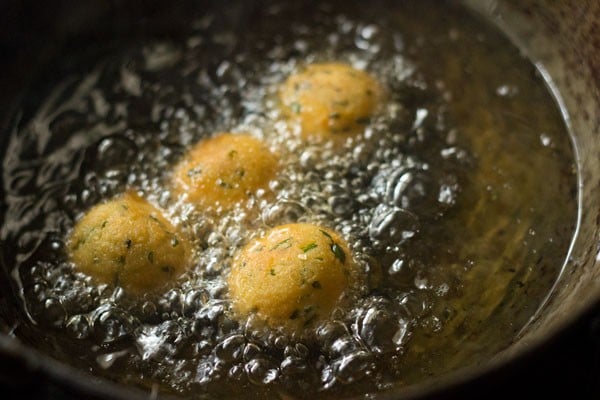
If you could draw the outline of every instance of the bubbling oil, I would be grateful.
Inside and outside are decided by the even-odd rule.
[[[502,350],[535,313],[561,269],[575,221],[573,157],[561,117],[531,66],[496,33],[457,7],[430,2],[398,4],[376,3],[368,12],[354,4],[328,3],[290,5],[274,1],[256,9],[247,33],[239,34],[240,21],[229,21],[219,9],[190,17],[188,35],[180,42],[150,39],[110,47],[112,52],[81,66],[55,85],[32,113],[15,126],[3,164],[7,209],[2,229],[3,240],[19,250],[8,261],[28,319],[16,332],[53,356],[110,379],[153,390],[199,398],[286,398],[346,396],[384,390],[422,380]],[[350,245],[354,258],[369,278],[355,293],[351,309],[336,309],[330,319],[302,338],[257,328],[253,322],[233,318],[225,280],[234,255],[244,244],[275,226],[292,222],[317,223],[338,231]],[[195,250],[194,267],[163,295],[131,298],[123,290],[93,283],[90,278],[78,273],[66,259],[65,238],[84,211],[128,188],[135,188],[192,236]],[[277,102],[277,87],[306,63],[335,60],[368,70],[390,93],[385,105],[360,134],[342,143],[306,144],[282,118]],[[282,161],[278,177],[269,184],[276,197],[255,196],[220,217],[198,211],[169,191],[170,170],[192,144],[219,131],[248,132],[263,140]],[[42,343],[34,336],[50,328],[49,339]],[[491,335],[500,328],[510,327],[502,338]]]

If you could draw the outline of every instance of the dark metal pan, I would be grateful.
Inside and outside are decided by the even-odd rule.
[[[600,3],[593,0],[567,0],[563,1],[531,0],[517,2],[488,0],[464,0],[465,5],[497,25],[540,67],[562,108],[576,145],[580,172],[580,188],[581,222],[568,265],[557,283],[552,296],[542,311],[510,347],[483,366],[467,367],[435,379],[389,393],[381,397],[393,399],[426,398],[504,398],[518,392],[523,395],[554,394],[561,390],[569,391],[585,378],[585,369],[578,367],[580,360],[597,361],[598,350],[600,295],[600,174],[600,14]],[[201,7],[202,3],[190,2],[128,1],[124,2],[82,1],[62,1],[44,2],[7,0],[0,4],[0,128],[4,135],[0,139],[0,153],[5,154],[8,128],[17,106],[33,77],[40,75],[46,62],[64,47],[83,48],[84,43],[124,36],[152,34],[175,38],[180,34],[177,22],[192,7]],[[8,267],[4,265],[0,286],[0,391],[16,396],[30,395],[39,398],[150,398],[150,394],[97,378],[49,357],[11,334],[16,320],[23,318],[17,306],[17,296],[8,283]],[[233,19],[251,11],[254,2],[226,1],[222,6],[230,9]],[[589,380],[579,389],[582,395],[599,396],[600,387]],[[2,242],[1,253],[10,253],[11,249]]]

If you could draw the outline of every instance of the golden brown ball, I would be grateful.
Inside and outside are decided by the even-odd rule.
[[[185,194],[188,201],[194,203],[198,209],[229,210],[237,203],[247,200],[260,189],[267,191],[269,182],[275,177],[278,170],[278,159],[262,141],[248,134],[223,133],[202,141],[192,148],[180,163],[176,166],[173,176],[173,184],[176,194]]]
[[[188,243],[178,231],[164,216],[161,211],[133,192],[128,192],[105,203],[96,206],[89,210],[73,229],[68,240],[68,251],[76,269],[90,276],[97,282],[120,286],[128,292],[138,294],[153,291],[164,287],[184,272],[190,264],[190,247]]]
[[[281,102],[283,114],[288,118],[299,123],[303,137],[324,140],[344,138],[363,131],[381,102],[383,91],[379,82],[366,72],[354,68],[342,63],[322,63],[309,65],[299,72],[289,77],[279,89],[279,97]]]
[[[247,244],[235,257],[228,280],[229,291],[235,313],[242,318],[254,313],[271,328],[282,328],[290,332],[297,332],[328,318],[345,291],[350,287],[355,266],[347,244],[340,236],[333,231],[316,225],[304,223],[294,223],[276,227],[267,232],[264,237],[256,239]]]

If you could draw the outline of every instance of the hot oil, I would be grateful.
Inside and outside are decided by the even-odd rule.
[[[461,9],[437,2],[378,3],[364,7],[342,3],[290,4],[271,2],[232,13],[217,10],[190,16],[188,37],[181,41],[133,40],[107,46],[91,63],[82,62],[42,95],[44,100],[16,126],[3,164],[7,207],[2,238],[19,252],[5,257],[14,268],[14,285],[22,293],[29,320],[16,333],[56,357],[100,376],[145,388],[203,398],[343,396],[387,389],[416,382],[468,364],[482,362],[508,345],[542,305],[563,265],[576,221],[576,179],[571,145],[558,109],[533,67],[505,39]],[[351,245],[354,257],[370,278],[354,292],[353,307],[339,310],[304,338],[257,330],[252,323],[232,318],[225,280],[233,255],[241,246],[271,227],[293,221],[316,222],[337,230]],[[133,186],[184,228],[194,241],[196,266],[163,295],[132,298],[121,290],[97,284],[75,271],[66,258],[65,239],[76,220],[90,207]],[[332,60],[346,62],[369,71],[388,88],[388,102],[360,136],[341,144],[305,145],[281,118],[276,99],[277,86],[304,64]],[[263,139],[284,160],[278,178],[269,185],[277,194],[275,200],[259,196],[219,218],[194,210],[169,192],[170,169],[192,144],[219,131],[249,132]]]

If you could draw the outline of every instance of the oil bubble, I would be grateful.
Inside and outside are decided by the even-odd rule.
[[[419,223],[418,219],[413,213],[395,206],[388,206],[384,204],[380,204],[374,211],[373,216],[369,225],[369,235],[372,241],[380,247],[391,245],[399,245],[412,238],[418,233]]]

